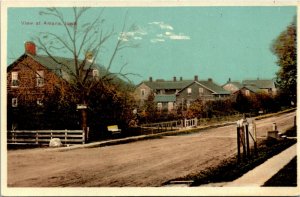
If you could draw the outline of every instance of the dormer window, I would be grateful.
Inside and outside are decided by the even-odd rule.
[[[36,85],[37,87],[41,87],[44,86],[44,71],[37,71],[36,76]]]
[[[19,72],[12,72],[11,75],[11,87],[18,87],[19,86],[18,73]]]
[[[99,77],[99,71],[97,69],[93,69],[92,74],[93,77]]]

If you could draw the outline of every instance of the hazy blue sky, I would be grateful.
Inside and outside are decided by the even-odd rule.
[[[117,71],[120,67],[121,63],[126,61],[129,63],[124,72],[138,73],[141,77],[134,76],[130,78],[136,83],[146,80],[151,76],[155,79],[172,79],[174,75],[178,78],[191,79],[196,75],[201,79],[211,78],[220,84],[224,84],[228,79],[237,80],[261,78],[273,78],[278,68],[276,64],[276,57],[271,53],[270,48],[272,42],[291,22],[296,14],[296,7],[162,7],[130,7],[109,7],[104,9],[103,17],[106,21],[103,28],[110,30],[113,26],[116,32],[121,31],[127,13],[127,25],[135,25],[134,30],[126,33],[126,39],[132,40],[132,42],[139,43],[139,47],[121,52],[112,71]],[[9,64],[24,53],[24,42],[30,40],[40,32],[45,31],[50,31],[60,34],[64,34],[61,26],[56,25],[52,26],[44,25],[44,21],[55,22],[52,18],[39,15],[40,8],[8,8],[8,60]],[[99,13],[102,8],[93,8],[84,16],[86,21],[92,20]],[[112,42],[118,40],[115,36],[102,55],[104,59],[97,59],[98,63],[105,64]],[[66,17],[72,20],[69,10],[65,9]],[[25,21],[34,23],[30,25],[23,25]],[[61,53],[56,55],[65,56]],[[41,22],[40,26],[35,24]]]

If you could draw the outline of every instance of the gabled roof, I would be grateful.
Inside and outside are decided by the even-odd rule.
[[[154,102],[163,102],[161,103],[166,102],[175,102],[176,100],[176,95],[174,94],[170,94],[172,95],[155,95]]]
[[[254,93],[257,93],[261,91],[262,90],[254,86],[250,85],[245,85],[247,86],[244,86],[240,89],[245,88],[249,90]]]
[[[259,87],[257,88],[264,89],[275,88],[275,85],[274,80],[270,79],[272,80],[265,80],[267,79],[262,80],[259,79],[255,80],[245,80],[241,83],[244,85],[250,86],[248,85]]]
[[[233,85],[239,89],[243,87],[243,86],[240,82],[236,81],[228,81],[227,83],[222,86],[223,87],[228,84],[232,84]]]
[[[30,55],[32,54],[25,53],[10,65],[8,66],[7,70],[9,71],[15,64],[19,60],[23,58],[29,57],[31,58],[56,74],[61,77],[62,75],[61,71],[65,71],[65,73],[69,73],[67,74],[74,73],[75,75],[74,59],[62,57],[54,56],[52,57],[57,61],[54,61],[51,57],[44,55]],[[107,69],[103,67],[96,64],[95,64],[91,67],[92,69],[97,68],[99,71],[99,75],[106,73]],[[86,68],[87,70],[90,64],[88,63],[85,64]]]
[[[194,81],[179,91],[180,92],[181,92],[185,89],[192,85],[192,84],[196,83],[201,86],[213,92],[212,94],[230,94],[230,92],[226,90],[225,90],[220,86],[216,84],[212,81],[208,81],[203,80],[199,81]]]
[[[185,87],[189,84],[193,82],[193,80],[183,80],[181,81],[145,81],[141,83],[143,83],[149,87],[154,90],[167,89],[173,89],[180,90]]]

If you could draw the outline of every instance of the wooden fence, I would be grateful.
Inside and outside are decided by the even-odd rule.
[[[38,130],[34,131],[28,130],[14,130],[10,131],[7,131],[7,143],[10,144],[35,144],[48,145],[51,139],[54,138],[58,138],[61,140],[62,144],[68,145],[73,144],[84,144],[85,139],[84,132],[81,130]]]
[[[142,124],[141,127],[142,133],[149,133],[149,132],[153,134],[153,133],[157,133],[161,132],[168,131],[178,130],[180,126],[181,127],[182,127],[182,123],[180,119],[179,121],[171,121],[155,123],[146,124]]]

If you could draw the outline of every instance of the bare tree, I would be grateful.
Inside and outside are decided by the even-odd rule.
[[[40,15],[45,15],[53,17],[64,30],[64,35],[59,35],[58,33],[42,32],[35,38],[37,41],[38,49],[44,52],[54,61],[67,73],[68,79],[75,95],[83,106],[88,106],[88,100],[90,93],[96,86],[110,82],[114,78],[118,76],[127,79],[127,76],[133,73],[123,73],[123,69],[127,65],[127,61],[120,66],[120,71],[116,73],[110,72],[113,66],[118,53],[122,50],[128,48],[136,47],[137,45],[121,38],[126,30],[125,21],[120,32],[115,32],[113,27],[109,30],[105,30],[104,27],[105,20],[102,16],[103,10],[100,11],[98,16],[91,21],[87,22],[83,22],[83,19],[89,8],[80,8],[74,7],[72,10],[72,23],[70,23],[70,18],[68,18],[64,15],[63,11],[56,8],[48,8],[43,11],[40,11]],[[59,51],[66,52],[71,55],[72,61],[66,63],[55,56]],[[82,127],[87,134],[87,109],[85,108],[81,110],[82,118]],[[105,54],[107,58],[102,58],[103,52],[107,43],[111,44],[113,42],[111,54]],[[103,64],[105,69],[100,69],[99,65],[94,61],[103,61],[103,59],[108,59],[107,63]],[[102,71],[99,75],[93,76],[92,73],[95,68],[98,72]]]

